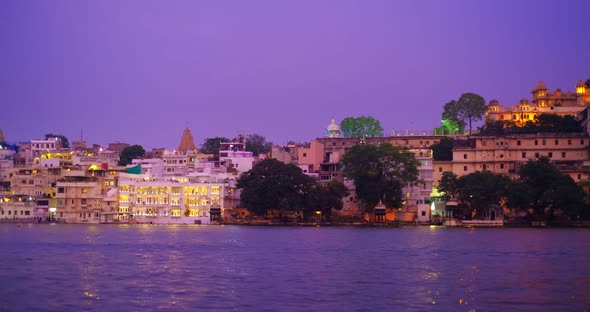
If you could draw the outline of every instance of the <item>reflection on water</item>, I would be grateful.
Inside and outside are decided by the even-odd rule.
[[[19,228],[3,223],[0,227],[0,311],[43,310],[55,311],[154,310],[158,309],[185,311],[199,308],[217,310],[283,310],[354,311],[391,310],[513,311],[566,310],[582,311],[590,308],[590,230],[567,229],[559,230],[519,229],[453,229],[437,227],[378,228],[183,226],[123,225],[104,226],[88,225],[31,225]]]

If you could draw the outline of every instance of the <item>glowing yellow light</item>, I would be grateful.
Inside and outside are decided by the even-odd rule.
[[[321,211],[316,211],[315,213],[318,215],[322,214],[321,213]]]

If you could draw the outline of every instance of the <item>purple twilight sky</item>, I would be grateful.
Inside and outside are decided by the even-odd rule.
[[[351,1],[340,0],[286,1],[136,1],[20,0],[0,2],[0,127],[10,142],[31,140],[50,132],[64,134],[72,140],[79,139],[81,128],[86,141],[103,145],[118,141],[152,147],[176,148],[184,127],[189,126],[199,146],[206,137],[258,133],[280,145],[290,140],[307,141],[322,136],[332,117],[339,121],[348,116],[370,115],[380,120],[387,135],[393,129],[431,129],[439,125],[443,104],[465,92],[477,92],[488,101],[494,97],[504,104],[515,105],[520,98],[527,96],[540,79],[551,89],[573,90],[577,80],[590,78],[590,0],[398,1],[387,0]]]

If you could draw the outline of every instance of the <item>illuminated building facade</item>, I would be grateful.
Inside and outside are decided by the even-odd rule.
[[[137,222],[146,223],[166,223],[205,224],[220,217],[225,207],[225,199],[229,193],[225,180],[219,180],[213,177],[199,176],[190,176],[177,178],[163,177],[154,177],[146,175],[121,174],[118,187],[118,210],[120,214],[116,217],[121,219],[132,218]]]
[[[561,116],[575,116],[590,105],[590,89],[580,80],[576,85],[575,92],[568,91],[563,93],[559,88],[553,92],[549,92],[544,82],[539,82],[537,86],[531,91],[532,97],[531,102],[524,97],[517,105],[508,107],[502,105],[496,100],[490,100],[486,114],[486,121],[512,121],[518,126],[523,126],[526,122],[535,120],[535,117],[542,113],[553,114]]]

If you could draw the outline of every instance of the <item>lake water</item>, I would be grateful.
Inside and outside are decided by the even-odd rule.
[[[28,225],[0,224],[0,311],[118,311],[163,310],[184,311],[197,309],[267,311],[471,311],[590,311],[590,229],[508,229],[420,227],[383,228],[325,227],[173,226],[147,225]]]

